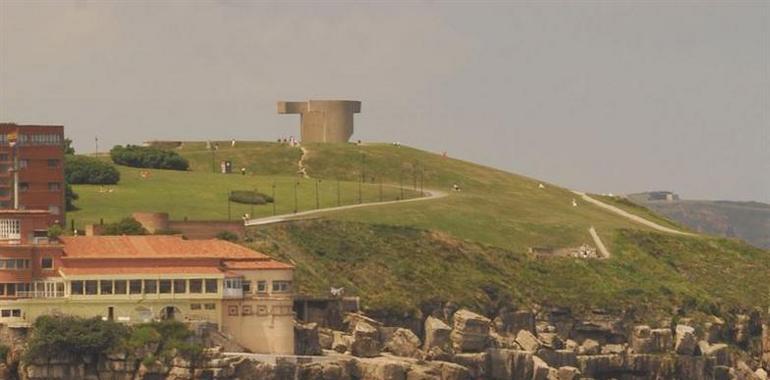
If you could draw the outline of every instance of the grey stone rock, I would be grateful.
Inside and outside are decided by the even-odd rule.
[[[675,331],[676,331],[674,348],[676,353],[680,355],[695,355],[697,346],[697,339],[695,334],[695,330],[693,327],[682,325],[677,325]]]
[[[526,351],[534,352],[538,350],[542,345],[542,344],[535,335],[530,332],[526,330],[520,330],[516,336],[516,341],[521,348]]]
[[[454,328],[450,335],[453,348],[456,352],[479,352],[484,350],[487,346],[489,342],[489,329],[491,321],[485,317],[465,309],[461,309],[456,312],[453,317]]]
[[[392,333],[390,337],[386,342],[383,349],[397,356],[408,357],[414,357],[418,355],[421,345],[420,339],[410,330],[402,328],[399,328]]]
[[[450,336],[452,329],[445,323],[437,318],[429,316],[425,322],[425,340],[423,348],[427,351],[435,347],[447,352],[451,352],[451,343]]]

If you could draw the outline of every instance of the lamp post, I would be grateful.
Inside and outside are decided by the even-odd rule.
[[[272,207],[273,215],[276,215],[276,203],[275,190],[276,186],[275,181],[273,181],[272,188],[272,199],[273,197]]]
[[[319,194],[319,185],[321,180],[319,179],[317,179],[315,183],[315,191],[316,205],[316,209],[319,209],[320,207]]]

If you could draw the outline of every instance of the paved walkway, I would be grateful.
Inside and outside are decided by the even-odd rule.
[[[244,222],[245,226],[250,226],[263,225],[275,223],[307,217],[330,212],[366,207],[369,207],[425,201],[446,197],[448,193],[436,190],[428,190],[424,190],[425,196],[421,197],[399,200],[367,203],[355,204],[304,211],[295,213],[291,213],[267,217],[251,219]]]
[[[684,232],[660,225],[637,215],[632,214],[615,206],[605,203],[593,198],[582,192],[574,191],[572,192],[580,196],[583,200],[590,203],[621,216],[638,223],[662,232],[688,236],[695,236],[695,234]]]

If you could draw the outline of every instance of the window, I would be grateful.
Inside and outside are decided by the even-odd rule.
[[[21,310],[19,309],[12,309],[12,317],[21,317]]]
[[[267,306],[263,305],[258,305],[257,308],[257,315],[267,315],[268,313],[268,311]]]
[[[16,284],[12,283],[10,283],[6,285],[6,295],[9,296],[15,296],[16,294]]]
[[[127,292],[127,281],[125,280],[115,280],[114,283],[114,290],[115,294],[126,294]]]
[[[245,280],[242,283],[242,288],[244,293],[251,293],[251,281]]]
[[[197,304],[190,304],[190,309],[193,310],[201,310],[201,304],[195,303]]]
[[[48,185],[48,190],[52,192],[57,192],[61,190],[61,184],[57,182],[49,182]]]
[[[12,270],[16,269],[16,260],[12,259],[10,260],[6,260],[6,268],[10,270]]]
[[[159,280],[159,293],[162,294],[166,294],[171,293],[171,280]]]
[[[58,215],[60,214],[60,210],[59,206],[53,205],[49,205],[49,212],[53,215]]]
[[[205,287],[206,293],[218,293],[218,283],[216,279],[206,279],[205,282]]]
[[[204,306],[206,310],[215,310],[216,308],[216,304],[212,303],[208,303],[204,305]]]
[[[19,168],[27,168],[28,166],[28,160],[26,159],[20,159],[19,162]]]
[[[0,219],[0,239],[20,239],[20,221],[17,219]]]
[[[239,306],[235,305],[231,305],[229,306],[228,307],[228,315],[231,316],[239,316]]]
[[[29,268],[29,260],[27,259],[16,259],[16,267],[19,269],[25,269]]]
[[[9,161],[10,159],[10,158],[9,154],[5,153],[0,153],[0,161]]]
[[[47,162],[49,168],[55,168],[59,166],[59,160],[57,159],[48,159]]]
[[[41,260],[41,269],[48,270],[53,269],[54,266],[53,259],[52,257],[43,257]]]
[[[144,280],[144,290],[145,294],[156,294],[157,292],[157,287],[158,285],[157,280]]]
[[[173,292],[179,294],[186,293],[186,280],[182,279],[178,279],[173,281]]]
[[[202,293],[202,289],[203,281],[200,279],[193,279],[189,280],[189,292],[191,293],[195,293],[197,294]]]
[[[291,281],[273,281],[272,284],[272,291],[275,292],[287,292],[291,291]]]
[[[100,283],[100,293],[103,295],[109,295],[113,294],[113,282],[110,280],[101,280]]]
[[[76,295],[80,295],[84,294],[84,292],[83,281],[72,281],[71,284],[71,294]]]
[[[129,283],[129,290],[130,294],[141,294],[142,292],[142,280],[130,280]]]
[[[98,281],[94,280],[86,280],[85,283],[85,294],[88,295],[96,295],[97,293],[98,285]]]
[[[20,183],[19,184],[19,191],[22,192],[27,192],[29,189],[29,183],[22,182]]]
[[[257,281],[257,292],[263,293],[261,292],[267,292],[267,281],[261,280],[259,281]]]
[[[0,317],[7,318],[9,318],[11,315],[11,310],[9,309],[4,309],[0,311]]]
[[[242,315],[252,315],[253,313],[252,306],[250,305],[243,305],[242,308]]]
[[[224,279],[224,287],[227,289],[242,289],[242,282],[240,278],[232,278],[228,279]]]

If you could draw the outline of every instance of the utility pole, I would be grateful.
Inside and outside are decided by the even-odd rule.
[[[95,136],[95,156],[98,156],[99,151],[98,146],[98,136]]]

